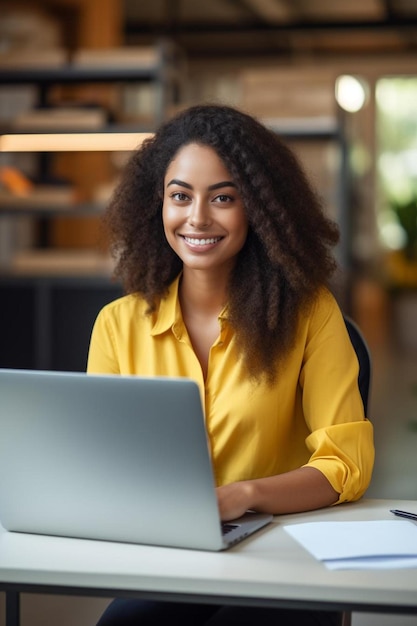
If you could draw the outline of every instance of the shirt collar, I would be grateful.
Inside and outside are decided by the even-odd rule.
[[[183,324],[179,300],[179,296],[178,292],[181,275],[181,272],[174,281],[170,285],[166,296],[160,300],[159,306],[156,315],[155,321],[151,331],[151,335],[154,336],[162,334],[172,328],[177,323]],[[220,320],[227,320],[227,304],[218,316]]]

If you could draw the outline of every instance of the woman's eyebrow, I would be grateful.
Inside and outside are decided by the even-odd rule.
[[[169,187],[171,185],[176,185],[186,187],[186,188],[191,189],[193,188],[192,185],[178,179],[172,179],[171,181],[167,183],[167,187]]]
[[[216,183],[208,187],[208,190],[214,190],[225,187],[236,187],[235,183],[234,183],[231,181],[221,181],[223,182]]]
[[[209,186],[208,189],[210,191],[218,189],[225,187],[236,187],[235,183],[231,181],[223,181],[219,182]],[[189,189],[193,189],[192,185],[178,179],[172,179],[171,181],[167,183],[167,188],[171,185],[176,185],[184,187]]]

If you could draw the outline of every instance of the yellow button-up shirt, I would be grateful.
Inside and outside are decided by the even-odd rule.
[[[198,383],[201,393],[215,477],[217,485],[275,475],[306,465],[316,468],[322,472],[340,495],[338,502],[357,499],[364,493],[370,481],[374,458],[373,431],[371,424],[365,417],[357,382],[358,362],[346,330],[340,309],[330,292],[323,289],[308,315],[300,320],[295,345],[280,371],[275,384],[255,383],[249,379],[236,351],[234,332],[227,322],[227,310],[219,316],[220,334],[210,351],[207,376],[204,382],[200,364],[194,352],[183,321],[178,296],[178,278],[171,285],[167,298],[162,300],[154,314],[146,315],[147,304],[137,295],[125,296],[105,306],[97,317],[92,333],[87,370],[91,373],[155,376],[177,376],[191,378]]]

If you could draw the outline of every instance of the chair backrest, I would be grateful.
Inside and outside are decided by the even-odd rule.
[[[371,358],[369,349],[366,341],[358,325],[348,316],[344,314],[344,319],[349,336],[358,358],[359,364],[358,386],[361,394],[365,415],[367,417],[369,400],[369,393],[371,378]]]

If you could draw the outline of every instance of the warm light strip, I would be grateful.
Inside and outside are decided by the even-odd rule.
[[[154,136],[152,133],[140,133],[127,132],[123,133],[66,133],[34,134],[8,134],[0,136],[0,152],[33,152],[40,151],[45,152],[68,151],[130,151],[136,149],[146,138]]]

